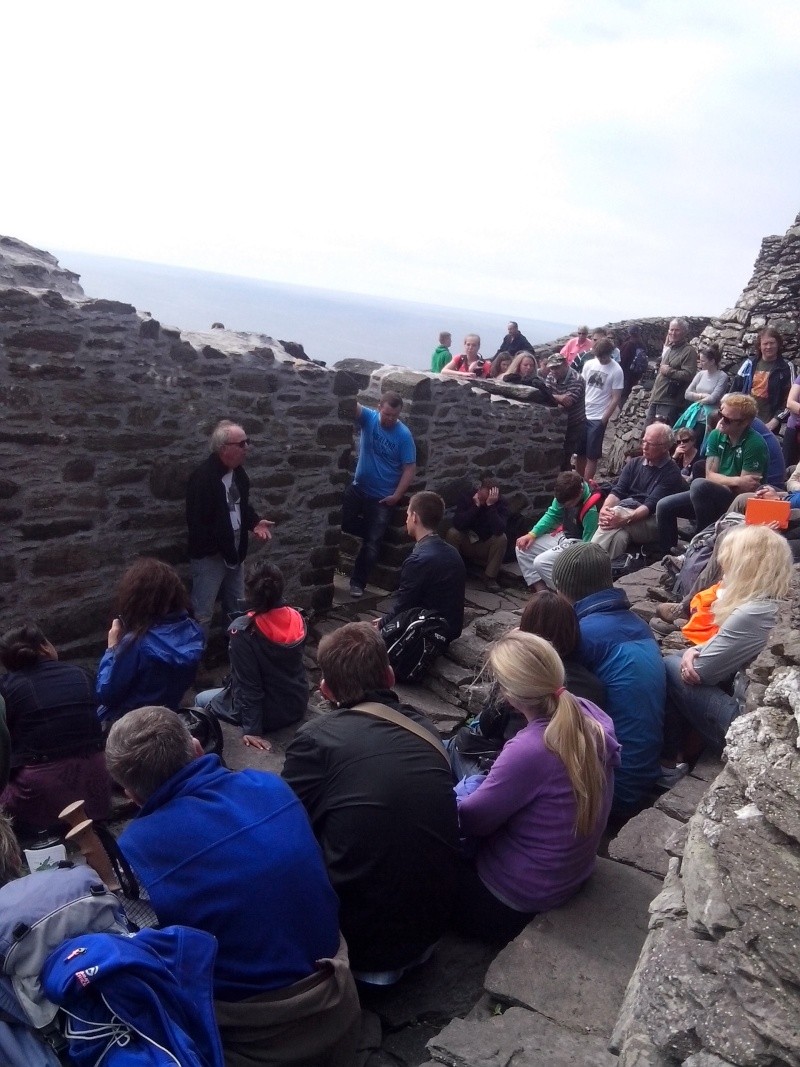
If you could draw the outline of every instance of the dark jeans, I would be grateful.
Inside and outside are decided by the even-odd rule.
[[[391,508],[368,496],[354,484],[350,484],[345,491],[342,506],[342,531],[362,539],[362,545],[355,560],[350,583],[365,588],[372,567],[378,556],[379,548],[391,515]]]
[[[677,518],[695,518],[697,531],[703,530],[722,516],[727,511],[735,497],[735,493],[726,487],[703,478],[693,480],[688,492],[676,494],[662,499],[657,503],[656,514],[658,526],[660,551],[666,553],[678,542]]]
[[[689,685],[682,680],[680,670],[682,655],[677,653],[666,657],[667,694],[665,710],[663,758],[675,758],[678,754],[685,729],[689,725],[699,732],[718,755],[723,750],[728,729],[740,712],[737,700],[716,685]]]
[[[579,455],[585,455],[586,449],[586,423],[585,420],[578,424],[567,427],[564,443],[561,470],[566,471],[571,470],[571,458],[573,454]]]
[[[465,862],[452,915],[453,926],[463,936],[498,945],[505,945],[519,934],[537,914],[515,911],[496,898],[481,880],[474,866],[470,862]]]

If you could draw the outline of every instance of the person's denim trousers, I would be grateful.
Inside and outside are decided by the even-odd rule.
[[[678,538],[677,518],[695,518],[697,533],[715,522],[730,509],[734,499],[734,492],[726,487],[704,478],[699,478],[692,481],[688,492],[675,494],[659,501],[656,510],[660,550],[666,553],[676,545]]]
[[[667,681],[667,692],[665,710],[663,757],[674,758],[678,753],[682,733],[687,724],[699,732],[713,747],[716,753],[721,753],[724,747],[726,735],[731,723],[740,713],[738,701],[716,685],[690,685],[681,680],[681,652],[666,657],[665,662]]]
[[[242,613],[244,609],[244,581],[243,566],[229,567],[220,554],[213,556],[190,560],[190,570],[192,581],[192,591],[191,596],[195,617],[207,634],[212,620],[215,602],[218,596],[221,600],[224,622],[226,627],[231,620]]]
[[[345,491],[342,506],[342,531],[362,539],[362,544],[355,561],[351,577],[351,584],[362,588],[366,586],[371,569],[377,558],[380,544],[383,538],[391,516],[392,508],[369,497],[356,485],[350,484]]]

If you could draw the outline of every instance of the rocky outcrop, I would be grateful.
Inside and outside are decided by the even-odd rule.
[[[749,282],[733,306],[711,320],[701,336],[701,341],[716,342],[723,352],[723,367],[727,370],[734,369],[751,348],[758,331],[768,325],[780,330],[785,342],[784,355],[791,361],[800,356],[800,338],[798,334],[798,321],[800,313],[800,216],[798,216],[783,236],[771,236],[764,238]]]
[[[0,237],[0,288],[21,287],[53,291],[74,299],[82,298],[84,294],[79,282],[79,275],[60,267],[56,258],[52,255],[11,237]]]

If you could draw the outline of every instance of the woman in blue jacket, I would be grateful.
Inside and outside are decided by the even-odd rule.
[[[184,693],[193,682],[204,649],[204,636],[201,626],[191,617],[189,596],[172,566],[153,558],[140,558],[124,572],[117,589],[114,620],[108,634],[108,647],[99,664],[96,687],[101,721],[110,723],[134,708],[155,705],[178,709]]]

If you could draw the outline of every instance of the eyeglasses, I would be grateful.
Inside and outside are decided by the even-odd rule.
[[[742,423],[748,420],[742,417],[736,418],[731,417],[724,414],[720,414],[719,421],[723,421],[730,424],[735,424]]]
[[[226,442],[226,445],[232,447],[238,447],[244,449],[250,445],[250,440],[246,438],[241,441],[230,441]]]

